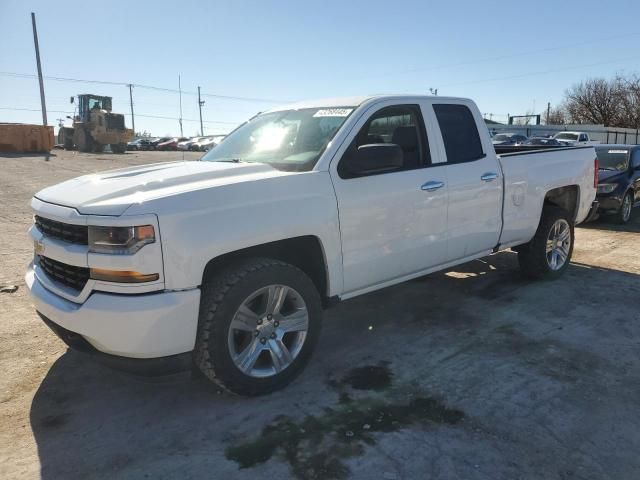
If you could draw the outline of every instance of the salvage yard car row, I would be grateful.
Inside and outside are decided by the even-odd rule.
[[[156,137],[158,138],[149,137],[139,138],[127,143],[127,150],[134,151],[147,151],[151,150],[168,151],[208,151],[222,141],[225,135],[216,135],[212,136],[190,137]]]

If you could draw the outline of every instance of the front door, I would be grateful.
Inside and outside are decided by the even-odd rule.
[[[414,273],[441,263],[446,252],[446,211],[447,205],[446,166],[431,165],[431,154],[419,105],[392,105],[380,108],[359,124],[358,132],[332,174],[338,202],[343,258],[344,290],[346,294]],[[392,171],[350,178],[341,168],[344,159],[364,144],[391,143],[399,145],[403,152],[403,165]]]

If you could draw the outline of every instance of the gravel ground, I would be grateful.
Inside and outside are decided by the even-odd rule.
[[[624,228],[600,221],[577,229],[573,263],[563,278],[552,283],[524,281],[518,274],[516,254],[505,252],[345,302],[326,312],[324,329],[316,354],[304,374],[286,390],[251,400],[219,392],[200,377],[185,374],[151,381],[113,372],[66,348],[37,317],[24,288],[23,273],[33,251],[26,232],[31,220],[29,198],[41,188],[84,173],[183,157],[181,153],[155,152],[92,155],[55,151],[55,156],[0,156],[0,353],[0,478],[221,478],[482,479],[640,479],[640,307],[640,213]]]

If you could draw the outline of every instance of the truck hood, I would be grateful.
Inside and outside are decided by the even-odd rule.
[[[44,189],[37,193],[35,197],[45,202],[75,208],[80,214],[117,216],[122,214],[132,205],[196,190],[293,174],[280,171],[266,164],[253,163],[209,162],[197,161],[183,162],[173,162],[138,166],[82,176]]]

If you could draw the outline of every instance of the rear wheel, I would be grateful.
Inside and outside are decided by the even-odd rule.
[[[543,209],[542,217],[534,238],[527,244],[518,247],[518,259],[521,270],[526,277],[537,279],[555,279],[561,276],[568,267],[572,254],[574,242],[574,229],[572,221],[567,211],[559,207],[548,206]]]
[[[633,200],[631,192],[627,192],[624,196],[620,210],[617,215],[617,219],[618,223],[626,224],[630,220],[633,206]]]
[[[194,354],[195,363],[206,377],[232,392],[247,395],[260,395],[282,388],[290,382],[302,371],[309,359],[319,337],[322,311],[320,297],[311,279],[297,267],[274,259],[257,258],[245,260],[206,280],[202,287],[198,334]]]
[[[127,145],[123,143],[118,143],[120,144],[110,144],[110,146],[112,153],[121,154],[125,153],[126,151]],[[134,148],[137,150],[137,147]]]

